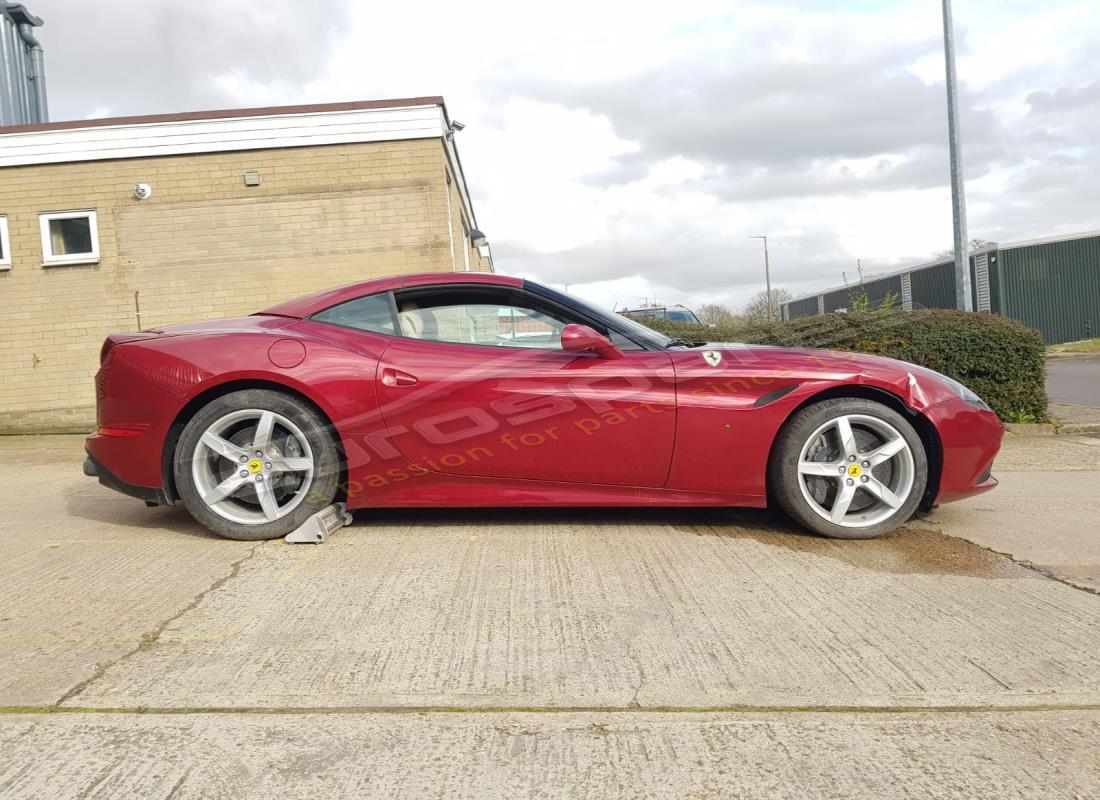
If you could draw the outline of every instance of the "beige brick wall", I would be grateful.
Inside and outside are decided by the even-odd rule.
[[[111,332],[136,330],[142,327],[246,314],[314,290],[390,274],[453,269],[447,207],[454,228],[464,212],[456,189],[446,183],[446,163],[439,139],[0,168],[0,215],[8,218],[13,268],[0,273],[0,361],[5,373],[0,385],[0,432],[89,429],[94,421],[94,377],[101,341]],[[42,266],[38,213],[85,209],[97,210],[101,259],[97,265]],[[141,202],[133,198],[133,184],[150,183],[154,196]],[[242,175],[249,169],[261,172],[262,186],[246,188]],[[454,243],[461,270],[460,227]],[[472,252],[471,269],[486,268]]]

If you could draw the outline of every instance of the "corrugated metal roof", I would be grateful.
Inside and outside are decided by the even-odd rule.
[[[1091,231],[1025,240],[1015,242],[1003,243],[995,245],[997,249],[1004,250],[1037,245],[1061,242],[1096,237],[1100,237],[1100,230],[1091,230]]]
[[[900,275],[903,273],[935,266],[946,262],[948,259],[940,258],[893,270],[864,276],[862,280],[864,284]],[[787,302],[787,303],[840,291],[850,290],[858,288],[860,281],[856,279],[853,283],[836,285],[798,296]]]

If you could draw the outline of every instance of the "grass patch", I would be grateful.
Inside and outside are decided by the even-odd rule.
[[[1100,338],[1094,338],[1080,341],[1048,346],[1047,353],[1100,353]]]

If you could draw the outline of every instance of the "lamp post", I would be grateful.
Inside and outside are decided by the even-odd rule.
[[[773,300],[770,279],[770,271],[767,240],[767,235],[758,235],[756,236],[750,236],[751,239],[762,239],[764,246],[766,289],[766,299],[767,317],[769,322],[773,321],[773,314],[772,310]]]
[[[943,18],[950,160],[955,261],[956,307],[961,310],[972,310],[964,181],[961,156],[953,25],[951,0],[942,0]]]

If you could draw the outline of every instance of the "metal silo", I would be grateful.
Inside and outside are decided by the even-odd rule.
[[[48,111],[44,67],[43,51],[34,34],[34,28],[42,25],[42,20],[29,13],[23,5],[0,0],[0,126],[34,124],[48,121]]]

